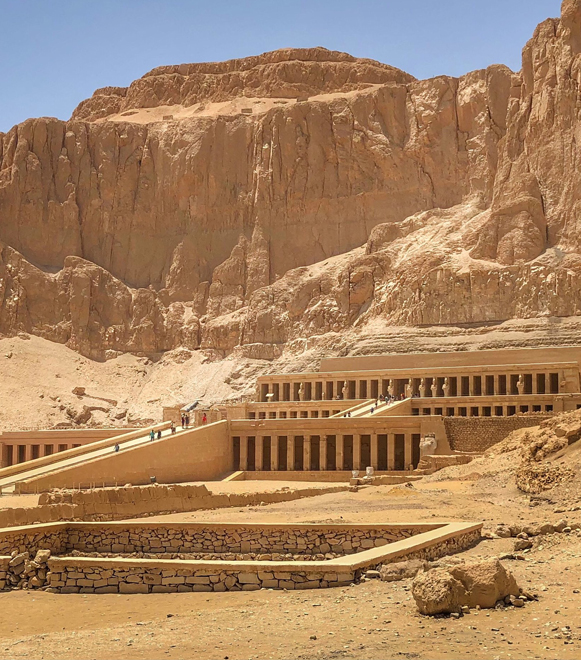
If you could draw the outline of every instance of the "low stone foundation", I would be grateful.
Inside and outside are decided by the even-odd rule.
[[[262,588],[291,589],[320,588],[347,585],[357,580],[364,570],[409,557],[432,559],[464,550],[479,540],[482,524],[448,523],[393,525],[319,525],[297,524],[286,525],[236,524],[208,525],[201,523],[168,523],[160,525],[152,523],[59,523],[51,525],[0,530],[0,552],[35,552],[40,544],[51,551],[46,578],[40,586],[56,593],[154,593],[158,592],[252,590]],[[155,558],[70,556],[69,552],[105,552],[134,553],[140,548],[166,553],[172,548],[178,553],[195,544],[207,552],[203,560],[172,560]],[[230,556],[235,548],[253,551],[270,549],[270,553],[256,553],[253,560],[213,560],[214,555]],[[310,559],[273,559],[273,548],[300,550],[298,555],[310,555]],[[325,560],[322,551],[328,547],[334,553],[332,559]],[[0,557],[0,572],[5,560],[10,558]]]
[[[61,490],[40,494],[38,507],[0,509],[0,528],[66,520],[109,521],[208,509],[278,503],[297,499],[347,490],[349,484],[341,485],[333,484],[317,487],[299,486],[291,488],[285,487],[278,490],[246,493],[213,493],[204,485],[187,484],[165,485],[156,484],[149,486],[135,486],[78,490]]]

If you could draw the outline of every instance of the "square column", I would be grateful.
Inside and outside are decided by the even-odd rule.
[[[303,470],[307,471],[311,469],[311,436],[305,435],[303,438]]]
[[[534,394],[538,394],[538,386],[537,373],[533,373],[532,376],[532,393]]]
[[[343,435],[336,435],[336,460],[337,470],[344,470],[344,439]]]
[[[388,470],[394,470],[395,466],[395,436],[393,433],[389,433],[387,437],[387,466]]]
[[[294,471],[295,467],[295,436],[287,436],[287,471]]]
[[[361,470],[361,435],[357,434],[353,434],[353,470]]]
[[[327,470],[327,435],[320,435],[319,454],[319,470],[323,471]]]
[[[493,395],[497,396],[499,393],[499,377],[496,373],[493,377],[494,382],[493,389],[494,387]]]
[[[255,436],[255,470],[259,471],[263,471],[263,443],[264,441],[262,436]]]
[[[247,470],[248,464],[248,436],[240,436],[240,470]]]
[[[376,471],[378,468],[378,435],[374,433],[375,434],[371,434],[371,465]]]
[[[405,470],[409,470],[410,466],[412,463],[412,438],[410,434],[406,432],[405,437],[404,450],[404,454]]]

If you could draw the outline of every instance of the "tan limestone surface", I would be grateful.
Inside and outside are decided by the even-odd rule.
[[[579,188],[577,171],[578,95],[581,41],[581,5],[578,0],[564,0],[561,18],[543,21],[524,49],[522,70],[515,74],[500,64],[456,78],[441,76],[421,82],[387,65],[323,49],[288,49],[228,62],[160,67],[125,88],[104,88],[78,107],[71,120],[29,119],[0,137],[0,331],[8,335],[26,331],[66,345],[83,354],[99,358],[129,351],[151,353],[182,347],[208,349],[223,357],[239,350],[260,359],[275,357],[292,342],[366,330],[369,337],[378,333],[377,323],[387,326],[478,323],[579,314],[580,232],[578,225]]]

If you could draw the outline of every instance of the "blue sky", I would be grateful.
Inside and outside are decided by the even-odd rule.
[[[67,120],[75,106],[97,88],[109,85],[125,86],[155,66],[187,62],[214,61],[246,56],[283,47],[322,46],[395,65],[421,79],[439,74],[458,75],[497,62],[519,70],[521,50],[540,21],[560,14],[560,0],[325,0],[147,0],[0,0],[2,51],[0,58],[0,132],[32,116],[55,116]]]

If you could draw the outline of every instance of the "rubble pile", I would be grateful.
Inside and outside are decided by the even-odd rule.
[[[45,586],[48,569],[47,563],[51,555],[51,551],[47,549],[39,549],[32,560],[29,552],[19,552],[15,549],[11,554],[11,558],[8,564],[8,569],[6,573],[4,588],[19,589],[37,589]]]

